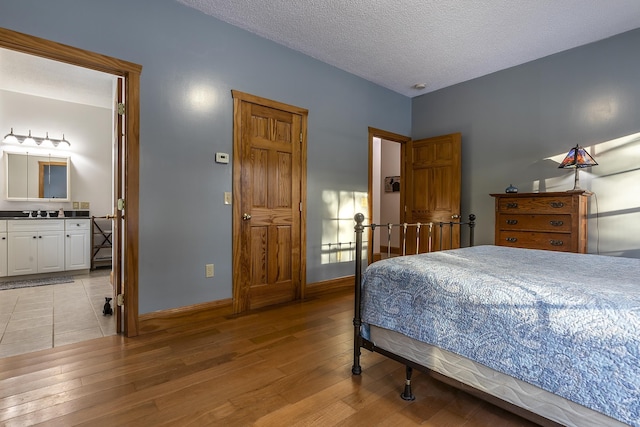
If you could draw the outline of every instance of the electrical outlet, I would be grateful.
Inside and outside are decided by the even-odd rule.
[[[207,278],[214,277],[214,264],[206,264],[205,267],[205,275]]]
[[[80,202],[80,209],[89,209],[90,207],[90,202]]]
[[[79,207],[80,203],[76,201],[72,202],[72,204],[73,207],[71,207],[75,210],[79,209]]]

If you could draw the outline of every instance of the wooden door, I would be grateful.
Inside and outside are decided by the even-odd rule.
[[[234,92],[234,191],[236,195],[234,205],[234,309],[236,313],[256,308],[294,300],[302,297],[303,247],[302,237],[304,132],[305,115],[284,105]]]
[[[408,142],[403,156],[405,163],[405,223],[422,223],[460,221],[461,153],[461,133],[455,133],[436,137]],[[454,232],[449,240],[448,230],[442,235],[442,249],[457,248],[460,244],[460,238],[459,227],[453,227]],[[422,227],[419,244],[421,253],[428,250],[427,227]],[[407,243],[408,253],[414,253],[416,244],[415,229],[408,229],[409,238]],[[437,226],[432,229],[432,249],[440,246],[440,230]]]

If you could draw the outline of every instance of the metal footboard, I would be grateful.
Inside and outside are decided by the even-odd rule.
[[[463,221],[457,222],[453,221],[445,222],[382,224],[374,224],[364,225],[364,216],[359,217],[357,214],[355,218],[356,224],[356,232],[357,234],[359,224],[364,228],[371,228],[370,248],[375,248],[375,230],[379,228],[381,231],[386,229],[387,243],[387,257],[391,257],[394,252],[392,243],[394,230],[398,231],[400,243],[400,248],[398,255],[416,254],[426,252],[430,252],[453,248],[457,247],[460,243],[460,229],[465,225],[469,226],[469,246],[474,246],[475,215],[471,214],[468,221]],[[411,244],[409,249],[407,244],[410,240]],[[358,219],[362,220],[358,223]]]

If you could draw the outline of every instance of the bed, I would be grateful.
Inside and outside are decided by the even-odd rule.
[[[373,263],[362,272],[362,257],[356,257],[353,375],[361,374],[361,348],[381,353],[408,366],[402,398],[411,399],[411,369],[418,369],[542,425],[593,426],[640,426],[640,260],[627,258],[492,246],[473,246],[464,248],[390,258]],[[362,254],[362,237],[364,216],[356,215],[356,253]]]

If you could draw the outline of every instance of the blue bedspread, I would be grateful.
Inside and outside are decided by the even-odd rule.
[[[640,426],[640,260],[636,259],[490,246],[480,246],[455,250],[394,258],[377,262],[369,266],[363,275],[362,321],[367,323],[399,332],[417,340],[441,347],[595,410],[632,426]]]

